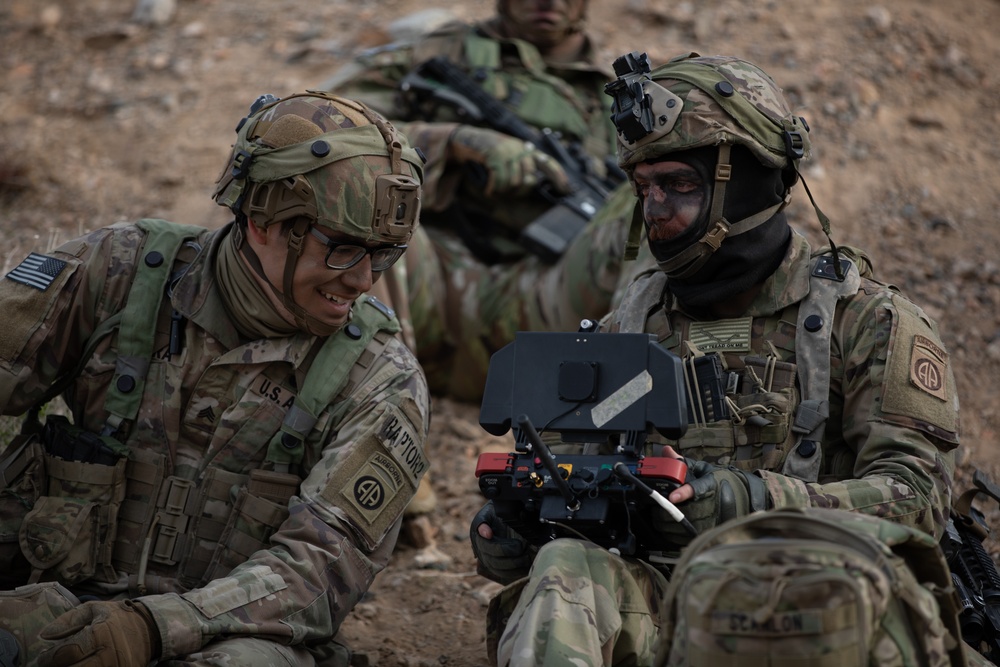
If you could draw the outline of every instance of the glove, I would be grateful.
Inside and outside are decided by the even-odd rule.
[[[557,194],[566,194],[572,191],[567,175],[557,161],[538,149],[533,144],[490,129],[461,125],[452,134],[449,140],[449,158],[455,162],[479,165],[486,173],[485,195],[507,194],[521,196],[528,194],[544,182],[549,183]]]
[[[474,554],[477,559],[477,573],[494,581],[505,585],[527,575],[536,551],[523,537],[509,527],[497,516],[493,502],[489,500],[473,518],[470,528],[470,537]],[[478,528],[484,522],[493,529],[493,538],[488,540],[479,535]]]
[[[38,637],[52,644],[38,656],[38,667],[64,667],[78,665],[88,667],[144,666],[159,656],[161,649],[159,632],[148,609],[138,602],[127,600],[116,602],[88,602],[61,615],[41,630]]]
[[[762,478],[732,467],[725,467],[702,461],[689,462],[686,483],[692,487],[694,495],[691,499],[677,506],[700,534],[728,520],[754,512],[768,509],[769,497]],[[679,525],[662,512],[661,519],[656,522],[656,526],[660,531],[677,536],[677,543],[681,546],[690,542],[691,536]]]

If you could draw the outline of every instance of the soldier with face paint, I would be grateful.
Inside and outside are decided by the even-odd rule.
[[[335,640],[340,625],[390,558],[406,505],[429,466],[423,451],[430,413],[425,379],[411,352],[394,337],[400,326],[391,310],[365,293],[405,252],[417,222],[423,161],[389,122],[359,102],[318,92],[281,98],[261,97],[240,123],[231,155],[216,185],[214,199],[234,213],[236,221],[216,231],[149,219],[97,230],[47,253],[33,253],[0,281],[0,301],[9,317],[0,351],[0,406],[5,414],[29,413],[25,434],[3,453],[0,498],[0,577],[0,627],[24,665],[143,665],[153,662],[212,665],[348,664],[349,652]],[[50,414],[41,428],[36,408],[59,393],[65,399],[73,421]]]
[[[692,398],[693,421],[679,441],[650,435],[647,452],[686,458],[688,479],[668,497],[700,533],[739,517],[776,508],[830,507],[888,519],[940,539],[948,519],[959,424],[953,371],[934,322],[895,288],[874,279],[868,259],[859,251],[834,245],[815,250],[788,223],[783,211],[799,178],[798,163],[810,153],[808,126],[792,112],[776,83],[757,66],[734,57],[681,56],[650,72],[634,52],[608,91],[616,95],[614,115],[619,132],[618,157],[637,195],[628,248],[644,236],[658,265],[632,282],[620,306],[601,321],[601,331],[650,334],[689,365],[710,354],[719,356],[727,418],[713,421],[699,418],[698,403]],[[508,528],[489,504],[472,520],[471,537],[482,572],[509,586],[494,599],[489,612],[490,659],[500,665],[652,665],[670,568],[663,563],[624,558],[581,539],[559,538],[536,549]],[[658,507],[652,517],[657,529],[674,538],[679,554],[692,537]],[[829,220],[816,207],[823,229],[830,236]]]

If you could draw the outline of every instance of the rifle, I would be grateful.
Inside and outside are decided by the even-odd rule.
[[[654,528],[648,515],[655,503],[693,534],[694,528],[664,496],[685,481],[686,466],[683,460],[642,454],[646,434],[654,430],[669,438],[679,438],[687,430],[688,418],[682,361],[647,334],[603,333],[517,332],[513,341],[492,356],[480,414],[480,425],[490,434],[501,435],[514,428],[515,452],[481,454],[475,471],[482,494],[493,502],[498,516],[531,544],[539,545],[565,534],[580,536],[619,553],[654,560],[677,548],[670,538]],[[534,426],[544,425],[541,430],[558,434],[562,442],[582,444],[607,453],[569,455],[553,454]]]
[[[955,502],[941,543],[960,602],[959,620],[964,641],[995,664],[1000,660],[1000,575],[994,562],[982,544],[989,532],[983,513],[970,504],[981,492],[1000,503],[1000,489],[977,470],[973,476],[974,487],[961,495]]]
[[[539,188],[539,193],[553,205],[548,210],[522,229],[520,241],[528,250],[549,261],[557,260],[595,214],[612,190],[625,179],[625,175],[610,156],[604,159],[607,175],[603,177],[593,171],[591,160],[578,143],[566,147],[559,134],[548,128],[538,129],[526,123],[498,100],[481,88],[477,82],[445,57],[437,56],[422,63],[405,76],[399,86],[404,101],[409,107],[410,116],[416,118],[433,118],[436,108],[442,104],[449,106],[466,123],[486,127],[533,144],[537,148],[555,159],[564,170],[573,189],[568,195],[557,195],[544,185]]]

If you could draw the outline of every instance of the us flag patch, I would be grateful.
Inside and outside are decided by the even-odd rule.
[[[17,282],[30,286],[42,291],[46,290],[67,265],[65,261],[32,252],[14,269],[8,273],[6,277]]]

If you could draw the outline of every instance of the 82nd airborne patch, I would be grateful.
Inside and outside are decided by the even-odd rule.
[[[910,380],[913,385],[925,392],[943,401],[948,401],[946,382],[948,357],[947,353],[931,340],[921,335],[915,335],[913,341],[910,362]]]

